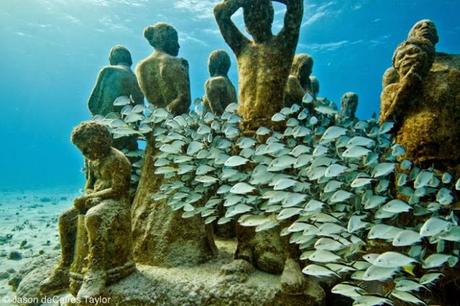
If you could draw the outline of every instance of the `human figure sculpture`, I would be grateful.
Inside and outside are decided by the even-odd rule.
[[[276,0],[287,5],[287,9],[283,29],[274,37],[271,29],[274,18],[274,11],[271,0],[225,0],[215,6],[214,13],[219,27],[224,39],[233,51],[237,58],[239,78],[239,107],[238,112],[242,118],[242,128],[248,131],[255,130],[260,126],[271,124],[270,117],[284,106],[284,89],[290,72],[293,59],[298,40],[303,11],[303,0]],[[231,17],[239,8],[243,8],[243,16],[247,31],[252,36],[253,40],[246,38],[233,23]]]
[[[110,65],[103,67],[99,73],[94,87],[88,101],[88,108],[93,116],[98,115],[105,116],[113,112],[119,113],[122,107],[113,105],[114,101],[121,96],[126,96],[130,97],[135,105],[143,105],[144,101],[144,96],[139,87],[137,79],[135,75],[131,70],[132,60],[129,50],[125,47],[120,45],[116,45],[110,50],[109,59]],[[113,146],[119,149],[137,150],[138,147],[136,137],[124,137],[113,140]]]
[[[355,119],[355,114],[357,109],[358,103],[358,96],[356,93],[352,92],[347,92],[342,96],[341,103],[341,109],[340,116],[343,118],[347,118],[352,120]]]
[[[303,11],[303,0],[281,0],[277,1],[287,5],[287,9],[283,27],[278,35],[274,36],[271,29],[274,18],[274,11],[271,0],[225,0],[215,6],[214,13],[221,32],[225,40],[237,57],[239,78],[239,98],[240,102],[238,112],[242,118],[241,126],[245,132],[252,131],[263,125],[272,125],[270,117],[284,106],[284,90],[291,68],[298,40]],[[289,244],[280,238],[278,229],[255,233],[254,229],[237,226],[237,250],[235,256],[236,261],[224,269],[232,270],[232,266],[236,266],[240,260],[246,261],[267,272],[274,273],[282,273],[282,288],[291,293],[298,293],[302,291],[304,280],[298,263],[289,251]],[[243,8],[243,15],[247,30],[254,40],[249,40],[240,32],[230,18],[239,8]]]
[[[83,300],[100,295],[107,284],[118,280],[121,275],[125,276],[134,271],[134,265],[131,261],[131,232],[129,195],[131,164],[122,152],[111,146],[112,140],[110,133],[105,126],[93,121],[86,121],[74,128],[71,139],[82,153],[87,161],[89,175],[86,181],[84,194],[74,200],[74,206],[59,217],[59,232],[61,244],[61,259],[51,276],[44,280],[41,284],[40,290],[45,294],[67,289],[74,293],[78,292],[77,297]],[[71,273],[83,276],[82,285],[74,283],[80,281],[69,276]]]
[[[439,42],[439,38],[436,26],[433,21],[427,19],[423,19],[414,24],[408,34],[408,39],[425,39],[429,40],[434,47]],[[382,81],[382,88],[385,88],[387,85],[398,82],[400,77],[397,71],[393,67],[389,67],[385,72]]]
[[[302,99],[307,92],[313,95],[311,92],[311,83],[310,76],[312,71],[313,65],[313,59],[307,54],[297,54],[294,58],[290,74],[286,86],[285,105],[290,106],[293,104],[300,104],[302,101]]]
[[[318,78],[314,76],[310,76],[310,91],[314,99],[316,99],[319,93],[320,89],[320,84]]]
[[[396,137],[396,142],[404,146],[406,150],[404,158],[408,158],[418,165],[436,168],[442,170],[447,170],[460,175],[459,167],[460,163],[460,132],[456,127],[460,119],[460,56],[441,53],[436,53],[432,42],[437,42],[438,38],[434,25],[427,22],[423,22],[415,26],[411,32],[410,38],[396,49],[393,59],[393,66],[399,77],[398,81],[387,85],[382,92],[380,121],[392,120],[396,122],[394,130]]]
[[[208,62],[209,71],[211,78],[206,81],[205,86],[205,95],[203,99],[203,113],[210,111],[220,116],[224,111],[225,107],[229,104],[237,101],[236,91],[235,88],[227,75],[231,64],[229,55],[223,50],[215,50],[210,54]]]
[[[151,55],[141,61],[136,68],[136,73],[140,86],[148,101],[155,106],[165,108],[175,115],[177,115],[188,112],[191,103],[190,92],[189,69],[188,62],[184,59],[177,57],[180,48],[177,31],[172,26],[165,23],[158,23],[148,27],[144,31],[144,36],[155,50]]]
[[[156,169],[154,157],[160,152],[152,136],[148,135],[143,168],[133,205],[133,255],[136,262],[142,264],[171,267],[181,265],[192,265],[202,263],[214,255],[215,247],[213,238],[203,220],[199,216],[183,219],[181,211],[173,211],[164,200],[154,201],[151,196],[154,192],[158,192],[163,180],[163,176],[154,174]],[[190,91],[187,61],[177,57],[179,49],[178,34],[172,26],[164,23],[158,23],[145,29],[144,35],[152,46],[156,49],[153,53],[138,64],[136,70],[141,88],[149,101],[155,106],[165,108],[175,115],[180,115],[188,112],[190,104]]]

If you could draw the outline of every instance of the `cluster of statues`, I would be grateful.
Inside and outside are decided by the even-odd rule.
[[[137,192],[132,205],[129,200],[130,163],[118,149],[136,146],[130,139],[116,144],[105,126],[89,121],[78,125],[72,133],[72,141],[83,154],[87,162],[88,172],[84,195],[76,199],[73,207],[59,218],[62,254],[61,261],[50,277],[42,283],[41,289],[45,294],[66,288],[79,297],[84,298],[100,294],[106,285],[134,272],[134,263],[169,267],[186,264],[191,265],[203,262],[214,256],[216,252],[212,230],[198,216],[183,220],[181,212],[174,211],[163,201],[154,201],[150,195],[158,190],[163,178],[155,174],[154,157],[158,152],[152,137],[148,135],[145,161]],[[315,100],[319,90],[319,81],[311,75],[314,60],[307,54],[295,54],[303,12],[303,0],[276,0],[287,5],[284,26],[277,36],[272,34],[274,11],[271,0],[225,0],[215,6],[214,13],[224,39],[236,56],[238,65],[239,85],[239,97],[228,75],[231,63],[229,54],[222,50],[213,51],[209,57],[209,78],[206,82],[203,109],[220,115],[229,103],[240,101],[238,112],[242,119],[241,128],[246,131],[253,131],[262,125],[269,126],[271,116],[286,105],[300,104],[307,93]],[[458,145],[460,138],[457,132],[446,133],[439,126],[452,128],[459,119],[450,114],[458,114],[458,91],[458,72],[433,68],[445,64],[445,55],[435,53],[434,45],[439,41],[433,22],[424,20],[415,25],[406,41],[396,49],[392,66],[384,75],[380,120],[396,120],[397,140],[407,148],[407,154],[416,160],[434,162],[429,156],[436,156],[437,161],[460,159],[460,150],[446,152],[441,144]],[[119,111],[113,103],[118,96],[130,96],[134,104],[143,104],[144,96],[152,105],[165,108],[175,115],[188,113],[191,105],[189,67],[185,59],[177,57],[180,49],[177,31],[170,24],[158,23],[144,29],[144,36],[155,51],[139,63],[134,74],[130,68],[132,62],[130,52],[122,46],[115,46],[110,53],[110,65],[102,69],[88,103],[92,115],[104,115]],[[281,286],[286,293],[299,294],[305,287],[305,278],[300,269],[299,250],[279,235],[279,228],[256,234],[252,228],[243,228],[236,225],[237,247],[235,261],[223,269],[234,271],[248,264],[270,273],[281,274]],[[350,92],[343,95],[341,117],[354,120],[358,102],[358,95]],[[245,23],[252,40],[243,35],[230,18],[241,7]],[[441,81],[449,87],[450,82],[457,85],[457,96],[451,96],[452,90],[446,90],[434,96],[426,84],[441,87]],[[419,133],[423,141],[416,143],[410,139],[410,133]]]
[[[460,130],[455,128],[460,120],[460,56],[436,52],[435,47],[439,39],[435,24],[429,20],[421,20],[414,25],[410,31],[406,40],[397,47],[393,56],[393,65],[385,73],[383,79],[383,89],[381,97],[380,121],[393,120],[395,125],[396,142],[406,147],[405,157],[420,165],[451,171],[459,175],[460,171],[458,167],[460,160]]]

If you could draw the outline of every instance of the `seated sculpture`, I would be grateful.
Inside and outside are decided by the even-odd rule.
[[[105,116],[112,112],[120,112],[122,107],[113,105],[114,101],[121,96],[126,96],[130,97],[135,105],[143,105],[144,101],[144,96],[139,87],[137,79],[131,69],[132,61],[131,55],[128,49],[120,45],[116,45],[110,50],[109,59],[110,65],[103,67],[99,73],[94,87],[88,101],[88,108],[93,116],[98,115]],[[124,137],[113,140],[113,146],[120,149],[136,150],[138,147],[136,139],[132,137]]]
[[[423,19],[414,24],[408,34],[408,39],[425,39],[429,40],[434,47],[438,43],[439,39],[436,26],[431,20],[427,19]],[[399,81],[400,76],[394,67],[389,67],[385,72],[382,79],[382,88],[384,88],[388,85]]]
[[[215,5],[214,12],[217,23],[225,41],[230,47],[237,57],[239,80],[239,107],[238,112],[242,119],[242,128],[249,131],[255,130],[262,125],[271,125],[270,117],[284,106],[284,90],[291,68],[298,40],[303,11],[303,0],[277,0],[287,5],[287,9],[283,27],[277,36],[272,34],[272,25],[274,18],[274,10],[271,0],[227,0]],[[243,35],[230,18],[239,8],[243,8],[243,16],[247,31],[252,36],[253,41]]]
[[[396,137],[396,141],[406,148],[405,158],[409,158],[419,165],[437,168],[441,170],[450,170],[459,176],[460,153],[459,144],[460,134],[458,129],[451,127],[457,125],[460,119],[460,56],[436,52],[433,43],[437,42],[438,38],[435,25],[427,21],[422,21],[414,26],[409,39],[403,43],[396,49],[393,59],[393,67],[398,76],[383,89],[381,97],[381,108],[380,121],[392,120],[396,122],[394,130]]]
[[[186,219],[182,218],[182,212],[172,210],[164,200],[155,201],[151,197],[152,193],[157,192],[163,180],[163,176],[154,174],[156,169],[154,157],[158,154],[159,150],[151,134],[147,139],[147,147],[145,153],[145,160],[139,184],[133,204],[133,255],[136,262],[143,264],[168,267],[180,265],[194,265],[205,261],[214,255],[215,247],[213,238],[203,220],[198,216]],[[190,92],[188,68],[187,61],[177,57],[179,49],[178,36],[177,31],[170,25],[163,23],[158,23],[145,29],[144,35],[151,45],[156,49],[153,53],[138,64],[136,70],[141,88],[150,103],[156,106],[165,108],[175,115],[180,115],[188,112],[190,105]]]
[[[312,71],[313,63],[313,59],[307,54],[297,54],[294,58],[289,77],[286,85],[285,104],[286,106],[290,106],[293,104],[301,104],[302,99],[307,92],[313,96],[317,95],[312,93],[312,89],[310,77]]]
[[[158,23],[148,27],[144,31],[144,36],[155,50],[151,55],[141,61],[136,68],[136,74],[142,91],[145,95],[148,101],[155,106],[165,108],[175,115],[182,114],[188,112],[191,103],[190,94],[189,67],[188,62],[184,59],[177,57],[180,48],[177,31],[171,26],[165,23]]]
[[[206,81],[205,86],[205,95],[203,99],[203,113],[205,114],[209,111],[220,116],[222,114],[228,104],[237,102],[236,91],[231,81],[227,76],[231,64],[229,55],[224,50],[215,50],[210,54],[208,62],[209,71],[211,78]]]
[[[61,259],[51,276],[42,282],[40,289],[43,294],[48,294],[68,288],[72,294],[78,293],[77,297],[82,300],[100,295],[107,284],[114,282],[134,271],[134,265],[131,261],[131,234],[129,192],[131,166],[124,154],[111,146],[112,140],[110,133],[106,127],[94,121],[86,121],[74,128],[71,139],[82,153],[87,161],[88,169],[88,175],[85,187],[85,194],[74,200],[74,206],[59,217],[59,232],[61,244]]]

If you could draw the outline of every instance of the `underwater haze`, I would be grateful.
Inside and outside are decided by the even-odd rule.
[[[108,63],[109,49],[116,44],[125,45],[131,52],[135,64],[153,50],[143,36],[143,28],[159,21],[166,21],[178,28],[181,47],[179,55],[189,60],[192,100],[203,95],[203,84],[208,77],[207,58],[213,49],[226,49],[232,56],[231,78],[236,85],[237,79],[235,59],[222,38],[212,13],[215,0],[0,0],[0,36],[2,49],[0,63],[4,73],[0,83],[1,103],[0,139],[2,143],[0,153],[0,189],[34,189],[83,186],[82,161],[80,154],[69,141],[70,132],[79,122],[90,118],[87,101],[100,68]],[[304,16],[297,53],[309,53],[314,59],[313,73],[320,81],[320,94],[338,103],[343,92],[353,91],[359,94],[358,117],[367,118],[379,111],[382,73],[389,67],[395,47],[406,38],[407,32],[416,21],[426,18],[431,19],[436,23],[441,40],[436,48],[441,52],[455,53],[460,47],[460,25],[458,21],[460,0],[339,0],[333,1],[305,0]],[[273,31],[281,29],[284,6],[275,2],[276,17]],[[240,11],[235,19],[242,28],[242,15]]]

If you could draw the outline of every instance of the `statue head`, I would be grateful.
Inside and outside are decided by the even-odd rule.
[[[228,72],[231,65],[231,63],[229,55],[223,50],[214,50],[216,51],[212,51],[209,57],[208,62],[209,74],[210,72],[211,77],[218,76],[226,76]]]
[[[355,114],[357,109],[358,103],[358,96],[356,93],[352,92],[347,92],[342,96],[341,103],[341,113],[342,117],[355,118]]]
[[[177,56],[179,51],[180,47],[178,40],[178,34],[174,27],[168,24],[164,23],[157,23],[154,25],[149,26],[144,29],[144,36],[153,47],[158,50],[166,53],[173,56]]]
[[[128,49],[125,47],[121,45],[117,45],[113,47],[112,47],[109,54],[109,61],[111,65],[117,65],[124,64],[128,66],[132,66],[132,60],[131,55]]]
[[[396,49],[393,56],[393,66],[397,71],[400,76],[404,76],[413,68],[415,72],[421,76],[426,75],[430,69],[434,61],[435,56],[435,52],[434,47],[429,40],[422,38],[411,38],[404,42],[399,45]]]
[[[291,67],[291,72],[290,74],[298,78],[302,85],[303,84],[309,83],[309,78],[312,72],[313,64],[313,58],[307,54],[296,54],[293,60],[293,63]]]
[[[249,34],[253,37],[255,42],[264,42],[272,36],[272,24],[274,20],[274,9],[272,4],[272,0],[251,0],[244,4],[243,9],[243,15],[246,28]]]
[[[320,88],[319,80],[314,76],[310,76],[310,89],[312,96],[316,98],[317,94],[318,95]]]
[[[112,143],[112,138],[108,128],[104,125],[95,121],[84,121],[77,126],[72,130],[71,139],[72,143],[78,147],[78,148],[87,159],[92,160],[96,160],[104,157],[108,155],[111,149]]]
[[[428,19],[424,19],[419,21],[413,26],[409,32],[408,37],[408,39],[415,38],[423,38],[429,40],[433,45],[433,46],[437,44],[439,40],[439,36],[438,35],[436,26],[433,21],[432,21]]]

